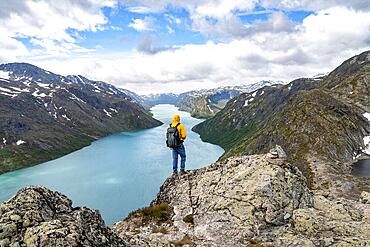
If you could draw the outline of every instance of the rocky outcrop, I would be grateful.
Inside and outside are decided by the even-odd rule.
[[[23,246],[32,247],[36,246],[40,247],[83,246],[127,246],[123,240],[121,239],[107,227],[105,225],[98,211],[89,209],[84,207],[80,208],[76,208],[72,207],[72,201],[60,193],[51,191],[43,187],[28,187],[21,190],[12,198],[4,203],[0,204],[0,247],[18,247]]]
[[[131,217],[113,226],[114,231],[121,237],[131,243],[143,246],[166,246],[171,244],[175,246],[328,246],[365,246],[370,236],[370,205],[344,199],[332,198],[324,191],[310,191],[306,184],[306,179],[296,167],[289,164],[284,158],[284,152],[280,147],[267,154],[235,157],[213,164],[208,167],[190,172],[180,177],[172,176],[163,184],[157,197],[152,203],[152,207],[166,203],[172,210],[171,221],[146,221],[141,226],[137,224],[139,216]]]

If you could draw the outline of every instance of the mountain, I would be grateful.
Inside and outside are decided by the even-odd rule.
[[[176,105],[181,110],[185,111],[190,112],[193,117],[202,118],[209,118],[214,116],[218,112],[225,107],[226,103],[231,99],[240,95],[245,92],[251,92],[257,89],[277,84],[281,84],[283,82],[262,81],[252,84],[240,86],[233,86],[221,87],[213,89],[208,89],[192,91],[183,93],[179,95]]]
[[[162,123],[152,118],[151,114],[133,99],[127,92],[105,82],[93,81],[81,76],[62,76],[42,69],[30,64],[22,63],[9,63],[0,65],[0,154],[0,173],[28,166],[59,157],[89,144],[94,140],[115,132],[153,127]]]
[[[149,110],[151,106],[151,105],[146,104],[146,102],[144,102],[144,98],[141,96],[137,94],[136,93],[126,89],[120,88],[119,87],[119,91],[120,91],[128,96],[135,102],[141,105],[146,109]]]
[[[153,106],[159,104],[172,104],[178,107],[180,111],[185,111],[190,113],[192,117],[201,118],[209,118],[213,116],[223,108],[229,100],[239,95],[244,92],[250,92],[263,87],[283,83],[280,81],[261,81],[253,84],[238,86],[229,86],[210,89],[195,90],[182,93],[177,95],[177,94],[168,93],[144,95],[138,101],[147,106]]]
[[[145,95],[141,96],[143,103],[147,105],[152,106],[159,104],[175,104],[178,98],[178,95],[170,93],[164,93],[160,94],[155,94]]]
[[[286,85],[269,86],[250,93],[245,93],[231,101],[214,117],[196,126],[192,129],[200,134],[202,139],[214,143],[220,144],[226,151],[223,158],[238,155],[264,153],[277,144],[283,147],[286,151],[290,160],[294,162],[304,173],[308,178],[309,185],[313,187],[326,187],[334,193],[358,194],[364,188],[369,186],[369,182],[364,178],[356,178],[350,175],[352,161],[365,152],[370,133],[370,123],[367,117],[370,110],[369,86],[370,82],[370,52],[367,51],[346,61],[327,76],[319,78],[306,78],[295,80]]]

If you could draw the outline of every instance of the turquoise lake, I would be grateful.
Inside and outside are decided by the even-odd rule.
[[[31,185],[41,185],[60,192],[72,199],[74,206],[85,206],[99,210],[108,226],[126,217],[129,212],[148,205],[155,197],[162,183],[172,173],[171,158],[171,150],[165,146],[165,135],[166,129],[174,114],[179,114],[188,134],[185,144],[187,155],[186,169],[194,169],[203,167],[215,161],[223,154],[224,150],[220,146],[202,142],[198,134],[191,131],[192,127],[202,121],[191,117],[189,113],[179,111],[174,105],[157,105],[151,109],[153,116],[166,124],[155,128],[131,132],[123,132],[103,138],[82,149],[57,159],[35,166],[0,175],[0,202],[7,200],[17,192],[20,188]]]

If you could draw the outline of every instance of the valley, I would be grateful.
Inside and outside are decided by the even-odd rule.
[[[0,241],[7,243],[43,243],[42,246],[50,246],[48,242],[64,244],[71,242],[77,246],[86,240],[93,246],[318,246],[366,246],[370,235],[370,182],[368,174],[370,123],[369,114],[370,51],[366,51],[345,61],[328,75],[294,80],[288,84],[265,85],[246,92],[238,92],[234,95],[224,91],[208,94],[188,93],[182,105],[194,116],[208,119],[202,120],[191,117],[190,113],[181,112],[185,126],[193,127],[186,144],[189,149],[189,171],[184,175],[168,176],[170,168],[167,163],[170,159],[167,148],[163,145],[166,125],[140,131],[126,132],[104,138],[85,148],[56,160],[41,165],[0,175],[3,201],[21,188],[14,197],[0,205],[0,229],[4,229]],[[150,96],[151,100],[132,94],[123,101],[129,101],[144,112],[152,105],[165,102],[178,105],[177,95]],[[147,113],[148,119],[156,118],[157,124],[170,122],[170,117],[178,110],[172,105],[159,104],[151,108],[154,115]],[[106,226],[99,212],[83,207],[73,207],[70,196],[76,204],[99,208],[106,222],[113,226]],[[216,114],[204,116],[204,109],[212,110],[210,103],[220,106]],[[65,192],[67,196],[41,186],[31,186],[32,178],[52,189]],[[19,137],[13,141],[13,146],[24,146],[29,139]],[[7,88],[1,91],[11,97],[21,95]],[[41,89],[37,88],[32,93],[38,96]],[[102,108],[106,116],[114,114]],[[68,176],[70,187],[63,183]],[[26,214],[28,210],[34,210],[35,215]],[[22,204],[24,200],[30,201],[27,205]],[[18,92],[26,89],[19,86]],[[100,154],[102,158],[96,158],[95,154]],[[160,185],[159,193],[153,198]],[[89,193],[93,187],[95,194]]]
[[[225,107],[226,103],[231,99],[238,96],[243,93],[248,93],[267,86],[283,84],[281,81],[262,81],[241,86],[228,86],[211,89],[194,90],[178,94],[168,93],[142,96],[142,102],[147,105],[164,104],[172,104],[176,106],[181,110],[189,112],[193,117],[205,119],[213,117],[218,112]]]
[[[203,167],[212,162],[216,161],[223,153],[223,149],[216,145],[202,142],[198,135],[189,129],[202,121],[191,117],[188,113],[179,111],[173,105],[159,105],[152,108],[151,112],[153,116],[166,124],[153,128],[141,130],[120,132],[100,139],[81,149],[59,158],[31,167],[10,172],[0,175],[0,202],[6,201],[21,188],[33,185],[42,185],[61,192],[73,200],[74,205],[83,205],[98,209],[106,223],[110,225],[125,217],[132,211],[149,203],[155,196],[161,184],[172,173],[171,150],[165,145],[165,135],[167,126],[174,114],[180,114],[183,122],[188,130],[188,139],[185,144],[188,157],[186,168],[190,170]]]

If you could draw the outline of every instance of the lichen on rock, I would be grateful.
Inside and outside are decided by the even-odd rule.
[[[33,186],[22,189],[13,197],[0,205],[0,247],[13,246],[25,246],[29,247],[37,246],[44,247],[75,246],[127,246],[125,242],[121,239],[107,227],[105,225],[98,211],[82,207],[72,208],[72,201],[58,192],[54,192],[43,187]]]
[[[168,203],[173,210],[172,224],[168,224],[166,233],[152,233],[151,228],[159,226],[155,224],[130,228],[133,222],[130,218],[116,224],[113,228],[118,235],[132,244],[139,244],[143,246],[165,246],[185,238],[190,239],[195,246],[252,246],[255,242],[263,246],[334,246],[350,244],[364,247],[370,236],[369,213],[370,209],[369,205],[340,198],[331,198],[325,191],[310,191],[306,184],[306,180],[299,170],[278,156],[276,150],[271,150],[269,154],[236,157],[230,158],[225,161],[216,163],[208,167],[192,171],[185,175],[179,177],[173,176],[166,180],[153,204]],[[192,223],[185,222],[184,218],[192,214]]]

